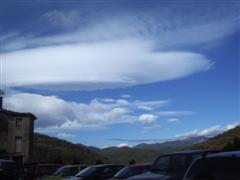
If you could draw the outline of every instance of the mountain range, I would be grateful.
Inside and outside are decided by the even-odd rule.
[[[200,149],[225,149],[228,147],[237,147],[237,150],[240,150],[240,146],[236,145],[236,143],[240,142],[240,125],[234,128],[216,136],[212,138],[204,137],[205,136],[197,137],[193,137],[181,140],[168,141],[161,143],[148,144],[144,143],[131,147],[126,146],[124,147],[109,147],[101,149],[93,146],[87,146],[80,144],[74,144],[67,141],[37,133],[35,133],[34,138],[34,156],[33,161],[36,162],[53,163],[57,161],[67,164],[79,163],[92,164],[100,160],[106,163],[121,163],[125,164],[133,159],[139,163],[150,163],[154,161],[160,154],[174,152],[183,150]]]

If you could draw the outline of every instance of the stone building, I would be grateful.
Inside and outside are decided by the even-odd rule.
[[[2,97],[0,97],[0,158],[16,160],[14,161],[21,163],[26,163],[31,162],[32,155],[33,151],[33,138],[34,122],[36,118],[33,114],[29,113],[23,113],[15,112],[3,109],[2,106]]]

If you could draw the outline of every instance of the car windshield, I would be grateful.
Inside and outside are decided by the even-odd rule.
[[[153,165],[151,169],[151,171],[155,171],[170,172],[175,172],[179,171],[180,172],[184,172],[190,164],[193,158],[191,155],[172,155],[170,156],[164,156],[159,158]]]
[[[57,176],[63,173],[66,168],[67,167],[62,167],[58,169],[58,170],[52,175]]]
[[[86,177],[90,176],[97,171],[97,168],[95,167],[89,167],[83,170],[74,176],[79,177]]]
[[[222,158],[216,157],[218,158],[210,158],[200,159],[195,162],[189,170],[187,174],[187,178],[192,179],[199,179],[199,178],[203,179],[203,178],[208,180],[209,179],[234,179],[234,180],[240,177],[240,168],[239,170],[240,164],[240,159],[238,158],[230,157],[232,158],[226,157],[220,157]]]
[[[132,167],[128,166],[130,167],[126,167],[117,173],[114,177],[119,178],[127,178],[134,175],[139,174],[144,171],[144,168],[138,167]]]

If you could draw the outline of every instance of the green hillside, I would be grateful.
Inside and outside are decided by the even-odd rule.
[[[207,140],[207,141],[190,146],[184,142],[180,142],[176,143],[175,141],[161,144],[157,144],[157,149],[155,144],[152,150],[149,145],[140,145],[132,148],[128,147],[123,147],[119,148],[115,147],[111,147],[103,149],[101,149],[94,147],[87,147],[83,145],[79,144],[74,144],[66,141],[40,134],[35,133],[34,140],[34,155],[33,160],[34,162],[49,163],[58,163],[62,162],[66,164],[78,163],[89,164],[94,164],[97,160],[101,160],[105,163],[120,163],[125,164],[134,159],[138,163],[150,163],[154,161],[160,154],[193,149],[215,149],[222,150],[220,149],[231,150],[240,150],[240,126],[225,132]],[[179,146],[180,143],[183,146]]]
[[[79,163],[86,164],[90,164],[95,163],[97,159],[102,159],[102,157],[97,153],[93,151],[82,145],[77,144],[73,144],[64,140],[59,140],[61,139],[51,137],[37,133],[35,133],[34,136],[34,143],[33,147],[34,151],[33,158],[33,162],[50,163],[61,163],[61,161],[66,164]]]
[[[128,147],[123,147],[119,148],[115,147],[109,147],[111,148],[107,148],[100,151],[99,153],[109,161],[113,163],[122,163],[127,164],[130,160],[134,159],[136,162],[141,163],[151,163],[159,154],[159,152],[158,151],[150,150],[137,149]]]
[[[216,136],[210,139],[205,142],[201,143],[195,145],[194,148],[199,149],[217,149],[222,150],[220,149],[233,150],[240,150],[240,146],[238,146],[238,141],[240,141],[240,126],[238,126],[234,128]]]
[[[174,152],[188,149],[190,148],[186,147],[163,147],[156,150],[157,149],[143,149],[137,148],[123,147],[119,148],[115,147],[109,147],[111,148],[106,148],[100,151],[99,153],[110,162],[115,163],[123,163],[127,164],[130,160],[134,159],[137,163],[151,163],[160,155],[166,153]]]

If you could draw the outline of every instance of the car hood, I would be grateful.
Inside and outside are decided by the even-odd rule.
[[[67,177],[63,179],[65,180],[81,180],[81,178],[80,177],[70,176],[72,177]]]
[[[159,174],[148,171],[149,172],[143,173],[144,174],[134,176],[130,178],[127,179],[131,180],[170,180],[171,178],[171,177],[167,175]]]

